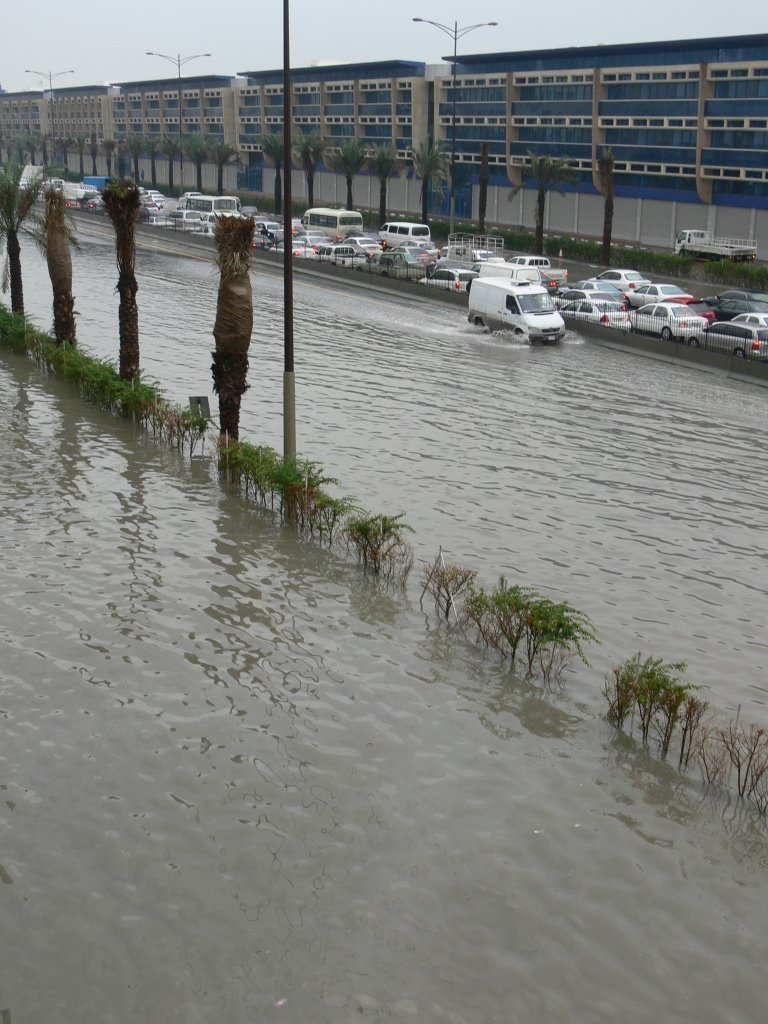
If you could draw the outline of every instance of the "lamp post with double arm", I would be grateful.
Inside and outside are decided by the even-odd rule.
[[[456,83],[457,49],[458,40],[476,29],[483,27],[494,27],[499,24],[494,21],[459,27],[458,22],[454,22],[453,27],[428,19],[413,17],[413,21],[432,25],[440,30],[453,39],[452,92],[451,143],[450,178],[450,216],[449,231],[452,235],[454,230],[455,214],[455,175],[456,153]]]
[[[183,158],[182,103],[181,80],[181,68],[186,64],[193,60],[204,57],[210,57],[211,53],[202,53],[181,57],[181,55],[172,56],[150,51],[146,51],[146,55],[159,57],[168,61],[175,65],[177,69],[178,89],[177,87],[178,109],[179,147],[180,167],[180,183],[182,193],[183,191]]]
[[[53,84],[53,80],[63,75],[67,74],[74,73],[74,70],[70,69],[54,73],[50,70],[46,72],[32,69],[25,69],[25,73],[38,75],[42,78],[48,80],[49,88],[49,122],[51,138],[52,158],[55,163],[55,126]]]

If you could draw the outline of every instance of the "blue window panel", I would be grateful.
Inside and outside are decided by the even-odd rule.
[[[342,104],[326,105],[324,109],[324,114],[327,116],[355,116],[355,107],[353,103],[351,104]]]
[[[714,88],[714,99],[745,99],[768,98],[768,79],[764,78],[721,81],[716,82]]]
[[[555,85],[522,86],[519,91],[519,98],[520,102],[537,101],[551,103],[582,101],[587,101],[591,102],[593,94],[593,88],[591,84],[561,84]]]
[[[360,128],[365,133],[361,137],[361,141],[370,140],[377,142],[384,140],[390,140],[392,137],[392,129],[390,125],[365,125]]]
[[[724,151],[707,149],[702,152],[702,165],[713,167],[726,167],[765,168],[768,164],[768,152],[757,150],[734,150]]]
[[[528,103],[514,102],[511,106],[511,114],[517,116],[580,116],[592,117],[592,101],[588,102],[572,102],[557,104],[542,102],[532,102]]]
[[[607,145],[612,146],[626,145],[647,146],[665,146],[695,149],[697,141],[697,134],[695,130],[654,128],[647,129],[641,128],[607,128],[605,132]]]
[[[768,167],[768,131],[725,130],[721,131],[714,130],[711,136],[711,149],[746,149],[763,150],[763,161]]]
[[[768,209],[768,184],[755,182],[733,181],[716,181],[713,185],[713,204],[720,206],[730,206],[748,208]]]
[[[734,100],[710,100],[705,103],[705,115],[712,117],[725,117],[730,116],[764,118],[768,115],[768,100]]]
[[[354,137],[355,131],[355,125],[338,125],[334,124],[329,126],[328,133],[330,137],[347,137],[351,136]]]
[[[698,118],[698,101],[672,100],[664,100],[651,103],[646,101],[600,101],[599,106],[599,115],[607,117],[623,116],[646,117],[669,117],[678,118],[683,117]]]
[[[506,106],[502,104],[478,103],[463,103],[456,106],[456,116],[489,116],[506,117]],[[453,105],[450,103],[439,103],[439,115],[443,117],[451,117],[453,112]]]
[[[684,164],[693,165],[696,161],[696,148],[662,147],[624,146],[615,146],[613,150],[615,160],[625,161]]]
[[[519,128],[518,137],[521,142],[580,144],[590,144],[592,140],[592,134],[590,129],[583,129],[568,127],[546,126],[528,126]]]
[[[391,116],[392,106],[391,101],[384,104],[361,103],[358,108],[358,114],[364,116]]]

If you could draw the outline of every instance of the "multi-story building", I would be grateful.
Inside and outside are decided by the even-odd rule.
[[[615,158],[616,206],[615,237],[667,246],[679,227],[703,227],[768,243],[768,34],[723,38],[463,55],[438,67],[396,60],[291,69],[290,119],[293,133],[319,133],[330,148],[353,136],[369,149],[382,142],[394,145],[403,169],[390,183],[389,204],[392,211],[417,212],[420,182],[412,177],[412,146],[433,137],[455,155],[456,211],[460,218],[476,216],[481,154],[485,146],[490,174],[488,218],[492,223],[533,225],[533,193],[524,173],[529,152],[569,159],[577,181],[548,200],[549,230],[598,236],[603,213],[595,162],[606,146]],[[262,155],[262,136],[284,131],[283,74],[281,70],[241,72],[238,76],[199,76],[40,92],[0,93],[0,146],[20,136],[90,137],[118,144],[138,135],[147,137],[195,133],[227,143],[237,152],[241,166],[227,169],[227,185],[271,192],[274,171]],[[339,202],[345,193],[337,175],[320,167],[314,191],[318,201]],[[376,206],[377,186],[364,173],[355,180],[356,203]],[[448,213],[447,188],[430,201],[434,213]],[[302,196],[303,175],[295,169],[294,196]],[[205,186],[213,186],[214,172],[209,167]]]

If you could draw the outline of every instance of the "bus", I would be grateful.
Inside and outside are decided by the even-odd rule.
[[[230,196],[219,196],[189,195],[186,201],[186,209],[206,213],[233,215],[239,214],[241,206],[239,198]]]
[[[312,208],[305,211],[300,220],[305,231],[322,233],[332,241],[341,241],[351,235],[361,234],[363,230],[363,221],[362,216],[359,212],[343,209],[321,208]]]

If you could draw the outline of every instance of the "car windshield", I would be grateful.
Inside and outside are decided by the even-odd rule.
[[[554,311],[556,307],[550,295],[546,293],[534,293],[530,294],[519,294],[517,297],[520,308],[522,312],[538,313]]]
[[[710,310],[706,303],[702,302],[697,302],[693,303],[689,303],[688,308],[690,311],[698,314],[703,315],[709,312]]]

